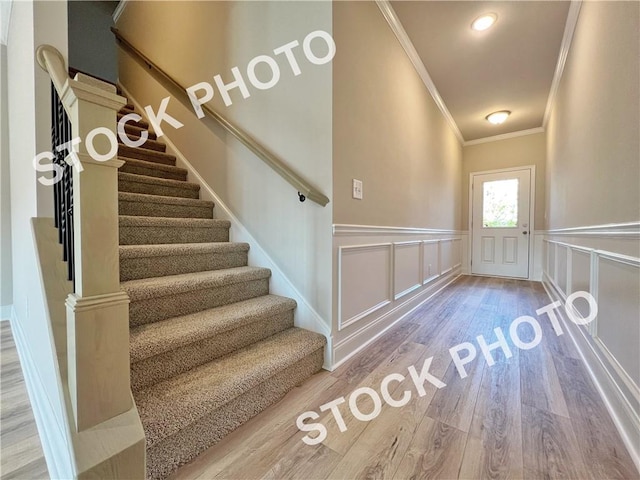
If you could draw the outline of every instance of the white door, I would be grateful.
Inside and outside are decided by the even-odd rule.
[[[531,170],[527,169],[497,172],[472,174],[471,186],[472,206],[472,245],[471,270],[473,274],[502,276],[506,277],[529,278],[529,256],[530,228],[532,217],[530,210]]]

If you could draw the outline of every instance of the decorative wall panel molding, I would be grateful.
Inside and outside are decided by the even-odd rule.
[[[630,451],[636,462],[640,462],[637,440],[640,436],[640,355],[638,345],[640,337],[640,323],[638,317],[640,310],[640,258],[606,250],[602,250],[546,238],[544,242],[545,262],[543,281],[552,298],[566,301],[567,297],[576,291],[589,291],[598,303],[598,316],[586,327],[568,326],[575,334],[571,335],[588,366],[594,380],[597,384],[620,432],[628,446],[635,445]],[[595,235],[606,235],[620,239],[621,246],[630,236],[599,229]],[[576,302],[575,307],[584,318],[588,313],[588,305]],[[572,231],[587,231],[578,228]]]
[[[383,243],[367,245],[345,246],[339,247],[338,268],[338,329],[341,330],[391,303],[393,295],[393,274],[392,243]]]

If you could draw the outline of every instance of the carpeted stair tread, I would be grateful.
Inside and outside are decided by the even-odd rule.
[[[121,283],[121,288],[126,291],[132,303],[144,300],[153,299],[170,295],[177,295],[182,293],[238,284],[255,280],[268,279],[271,275],[271,271],[266,268],[245,266],[228,269],[192,273],[134,280]]]
[[[130,147],[123,144],[118,144],[118,157],[122,157],[123,160],[130,159],[144,160],[144,161],[167,165],[175,166],[176,162],[176,157],[173,155],[155,150],[138,147]]]
[[[125,131],[127,134],[131,134],[137,137],[141,136],[142,132],[147,132],[148,138],[152,140],[157,140],[157,136],[154,132],[149,129],[141,127],[137,125],[127,122],[124,126]]]
[[[200,206],[214,208],[214,202],[205,200],[185,198],[181,197],[164,196],[158,195],[142,194],[127,192],[119,192],[118,197],[119,201],[164,204],[190,206]]]
[[[151,138],[147,138],[144,143],[141,147],[151,150],[162,152],[166,152],[166,144],[160,142],[156,140],[152,140]],[[136,142],[140,141],[141,138],[139,134],[130,133],[125,131],[127,136],[131,141]],[[124,144],[120,138],[118,136],[119,144]]]
[[[245,243],[225,242],[212,242],[208,243],[176,244],[133,245],[123,245],[119,247],[120,255],[120,259],[142,258],[172,256],[186,256],[213,253],[227,254],[237,252],[247,252],[249,249],[249,244]]]
[[[155,177],[182,181],[186,181],[188,172],[186,169],[166,164],[162,164],[138,159],[132,158],[118,157],[119,160],[125,161],[125,164],[118,170],[124,173],[131,173],[135,174]]]
[[[294,327],[248,347],[135,393],[136,404],[144,426],[148,448],[185,427],[196,422],[207,414],[218,409],[243,394],[267,381],[271,377],[323,347],[326,342],[324,336]]]
[[[259,319],[275,315],[295,309],[297,303],[291,299],[274,295],[263,296],[186,315],[132,328],[130,336],[130,347],[131,363],[170,351],[200,340],[218,335],[229,330],[243,327],[252,323]]]
[[[211,227],[226,228],[230,228],[230,221],[221,219],[179,218],[159,217],[131,216],[119,215],[119,226],[126,226],[153,227],[188,227],[207,228]]]
[[[152,195],[157,194],[152,192],[158,191],[158,195],[166,196],[159,192],[170,191],[175,192],[177,197],[179,192],[181,197],[190,198],[199,198],[200,185],[194,183],[178,180],[165,179],[143,175],[120,172],[118,174],[119,186],[119,190],[131,193],[143,193]],[[138,191],[132,192],[129,189],[134,187],[146,191],[142,192]]]
[[[189,198],[146,194],[125,192],[119,192],[118,197],[119,214],[130,216],[146,216],[180,218],[200,218],[213,219],[213,213],[214,203],[210,201]]]
[[[141,121],[134,122],[136,121],[131,121],[127,122],[127,124],[140,126],[141,127],[145,129],[149,129],[149,123],[143,119],[139,120]],[[121,119],[125,114],[119,113],[117,113],[117,120],[120,121]]]
[[[233,268],[247,265],[249,245],[245,243],[217,242],[209,242],[205,243],[185,243],[134,245],[120,245],[120,280],[125,281],[139,279],[174,275],[204,271]]]

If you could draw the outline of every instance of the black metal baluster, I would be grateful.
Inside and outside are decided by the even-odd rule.
[[[52,151],[54,155],[54,163],[60,166],[63,172],[62,179],[54,185],[55,221],[59,234],[59,240],[63,247],[63,260],[67,262],[69,280],[74,281],[74,245],[73,212],[73,167],[65,163],[65,158],[70,152],[67,148],[57,152],[57,147],[70,141],[72,136],[71,125],[63,105],[53,85],[52,86]]]

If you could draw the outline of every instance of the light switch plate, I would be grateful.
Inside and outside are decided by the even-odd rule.
[[[360,201],[363,197],[363,184],[361,180],[353,179],[352,186],[352,195],[354,199],[360,199]]]

